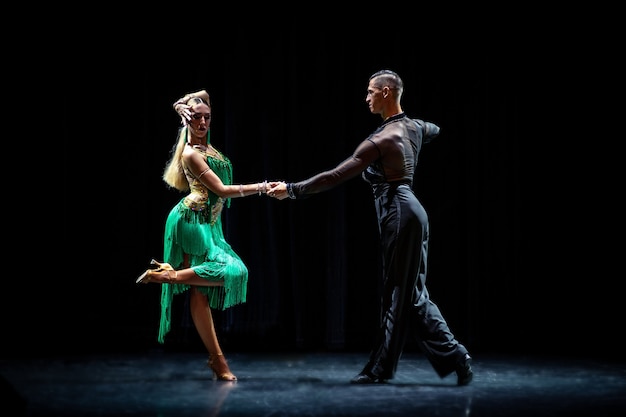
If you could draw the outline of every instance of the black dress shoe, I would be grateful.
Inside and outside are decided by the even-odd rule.
[[[384,383],[385,381],[384,379],[369,375],[364,373],[361,373],[351,379],[350,383],[353,384],[367,384]]]
[[[466,353],[461,361],[457,365],[456,369],[457,379],[457,385],[461,386],[464,385],[468,385],[472,380],[473,376],[473,372],[471,368],[471,361],[472,359],[469,354]]]

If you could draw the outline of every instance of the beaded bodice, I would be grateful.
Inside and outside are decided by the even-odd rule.
[[[201,180],[193,175],[186,165],[182,165],[191,190],[184,200],[184,204],[190,209],[197,212],[210,211],[211,215],[210,223],[214,223],[219,216],[224,205],[229,204],[230,200],[219,197],[204,185]],[[197,146],[193,149],[204,156],[210,169],[218,176],[225,185],[232,185],[232,165],[228,158],[212,147],[201,147]]]

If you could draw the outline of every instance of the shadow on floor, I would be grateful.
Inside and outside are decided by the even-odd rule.
[[[96,355],[39,359],[5,359],[0,361],[1,416],[56,417],[128,416],[189,417],[234,416],[438,416],[442,417],[495,416],[584,416],[626,416],[626,364],[593,360],[488,355],[473,357],[474,379],[469,386],[457,387],[454,373],[441,380],[421,354],[405,354],[399,364],[396,377],[388,383],[362,386],[349,384],[349,380],[361,369],[367,358],[364,353],[229,353],[228,358],[230,369],[239,377],[237,382],[214,381],[203,354],[150,352],[143,354]]]

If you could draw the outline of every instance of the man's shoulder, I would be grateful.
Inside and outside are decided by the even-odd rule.
[[[422,131],[422,136],[425,143],[427,143],[438,136],[440,132],[440,128],[437,124],[417,118],[411,118],[412,121],[417,125],[418,129]]]

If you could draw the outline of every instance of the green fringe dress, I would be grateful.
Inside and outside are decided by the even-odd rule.
[[[225,239],[222,228],[221,213],[224,206],[230,207],[230,199],[221,198],[209,190],[184,167],[185,174],[190,185],[190,193],[174,206],[167,217],[164,235],[164,261],[170,264],[175,269],[183,268],[184,254],[189,256],[190,266],[198,276],[210,281],[224,281],[224,286],[201,286],[195,288],[207,295],[210,308],[223,310],[235,305],[246,302],[248,274],[248,269],[242,260]],[[158,341],[164,344],[164,338],[171,328],[171,321],[173,296],[189,290],[192,286],[185,284],[162,284],[160,325]],[[217,174],[225,185],[232,185],[232,164],[223,154],[210,155],[203,151],[195,149],[205,156],[210,169]]]

